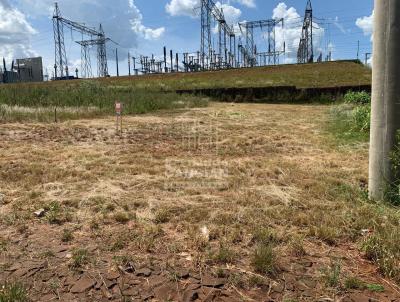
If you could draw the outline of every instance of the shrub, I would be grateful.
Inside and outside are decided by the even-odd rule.
[[[356,92],[350,91],[351,92],[346,93],[344,97],[345,102],[349,104],[362,105],[372,104],[371,103],[371,98],[370,94],[364,91],[360,92]]]

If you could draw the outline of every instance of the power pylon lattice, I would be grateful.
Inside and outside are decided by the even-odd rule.
[[[83,65],[82,72],[87,77],[91,76],[91,63],[89,50],[90,46],[97,46],[97,52],[98,74],[99,77],[104,77],[108,76],[108,69],[106,47],[106,42],[111,39],[106,38],[102,25],[100,24],[99,30],[92,28],[80,23],[69,20],[61,16],[60,10],[57,3],[55,3],[55,10],[53,16],[53,23],[55,46],[55,79],[59,78],[57,72],[59,71],[62,79],[64,76],[64,68],[68,78],[68,67],[64,39],[64,26],[69,28],[82,34],[90,37],[90,39],[76,42],[81,45],[82,67]]]
[[[240,30],[245,37],[246,41],[245,50],[243,48],[239,49],[243,55],[243,67],[251,67],[259,65],[267,65],[267,57],[268,59],[268,64],[277,64],[280,55],[282,55],[285,51],[285,49],[281,50],[276,50],[276,27],[280,25],[283,29],[284,23],[284,19],[274,19],[254,21],[244,22],[239,23]],[[267,52],[257,52],[257,46],[254,39],[254,30],[260,28],[264,35],[266,35],[267,43]]]
[[[107,77],[108,75],[108,66],[107,61],[106,46],[106,42],[107,40],[102,26],[101,23],[99,29],[98,50],[97,56],[98,62],[98,76],[101,77]]]
[[[298,53],[297,58],[298,56],[298,63],[312,63],[314,60],[313,37],[313,11],[312,7],[311,0],[308,0],[305,13],[302,30],[302,34],[299,45]]]
[[[53,15],[53,27],[55,47],[55,63],[54,67],[55,71],[55,78],[58,78],[58,73],[62,79],[65,74],[68,78],[68,66],[66,53],[64,39],[64,34],[62,18],[59,8],[57,3],[55,3],[55,9]]]
[[[199,63],[202,70],[229,68],[236,66],[236,41],[233,27],[228,25],[224,16],[223,10],[217,6],[213,0],[201,0],[201,36],[200,57],[200,61]],[[218,37],[217,54],[213,46],[211,25],[212,21],[217,23]],[[192,64],[190,59],[188,56],[187,64]],[[229,38],[229,50],[228,47],[228,36]]]
[[[81,74],[83,78],[92,78],[93,76],[91,64],[90,50],[92,45],[87,41],[78,41],[80,42],[76,42],[81,45]]]

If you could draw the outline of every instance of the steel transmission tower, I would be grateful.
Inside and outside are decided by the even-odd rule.
[[[211,25],[211,12],[209,0],[202,0],[201,3],[201,51],[201,64],[203,69],[209,69],[209,62],[212,56]]]
[[[299,45],[298,54],[298,63],[311,63],[314,61],[313,38],[313,12],[312,7],[311,0],[308,0],[306,8],[304,20],[302,30],[302,34]]]
[[[65,49],[64,38],[64,34],[63,30],[65,26],[84,35],[90,36],[89,40],[77,42],[82,48],[81,52],[84,63],[83,65],[86,66],[86,74],[88,75],[91,68],[90,64],[89,47],[94,45],[97,46],[98,76],[100,77],[104,77],[108,76],[108,70],[106,48],[106,42],[111,39],[106,38],[104,31],[101,24],[98,31],[95,29],[88,27],[83,24],[66,19],[62,17],[57,3],[55,3],[55,11],[53,17],[53,22],[55,46],[55,62],[56,60],[55,68],[56,74],[55,78],[57,78],[57,71],[61,69],[61,78],[64,74],[63,71],[65,67],[67,77],[68,75],[68,68]]]
[[[81,45],[81,74],[83,78],[92,78],[93,76],[91,64],[90,51],[92,44],[88,42],[90,41],[78,41],[77,43]]]
[[[217,69],[235,66],[236,64],[235,52],[236,46],[235,34],[232,27],[228,25],[225,19],[224,14],[222,9],[218,8],[213,0],[201,0],[201,36],[200,59],[200,65],[203,70],[212,69]],[[218,23],[218,55],[215,55],[215,51],[212,46],[211,27],[211,22],[214,21]],[[227,47],[227,38],[229,35],[229,51]]]
[[[68,66],[65,48],[64,37],[63,24],[60,10],[57,3],[55,3],[55,9],[53,15],[53,27],[55,47],[55,63],[54,67],[55,71],[55,75],[54,79],[58,77],[59,74],[62,79],[65,74],[68,78]]]
[[[286,49],[277,51],[276,48],[276,37],[275,28],[279,25],[284,26],[284,19],[272,19],[268,20],[264,20],[238,23],[242,33],[246,39],[245,53],[242,49],[241,52],[245,55],[244,66],[249,67],[255,66],[259,64],[257,57],[268,59],[268,64],[276,64],[280,55],[284,53]],[[266,29],[268,48],[267,52],[258,53],[257,50],[254,39],[254,29],[258,28],[262,29],[260,30]]]
[[[107,55],[106,52],[106,43],[107,39],[106,39],[104,31],[101,24],[100,23],[99,32],[99,37],[97,47],[98,53],[97,52],[98,68],[98,76],[101,77],[107,77],[108,75]]]

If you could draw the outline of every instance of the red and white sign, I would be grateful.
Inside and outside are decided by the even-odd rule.
[[[122,104],[120,102],[116,102],[115,105],[115,109],[117,114],[121,114],[122,112]]]

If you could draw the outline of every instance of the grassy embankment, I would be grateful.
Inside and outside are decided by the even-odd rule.
[[[48,83],[7,85],[0,87],[0,122],[31,121],[50,122],[55,120],[55,109],[57,109],[58,120],[89,118],[112,114],[114,101],[118,100],[124,103],[126,114],[146,113],[155,110],[202,106],[206,105],[207,101],[200,97],[178,95],[174,91],[178,89],[209,88],[243,87],[295,86],[300,88],[363,85],[370,83],[370,71],[360,64],[352,62],[330,62],[329,63],[298,65],[286,65],[213,72],[159,75],[151,75],[136,77],[123,77],[92,80],[70,81],[64,81]]]

